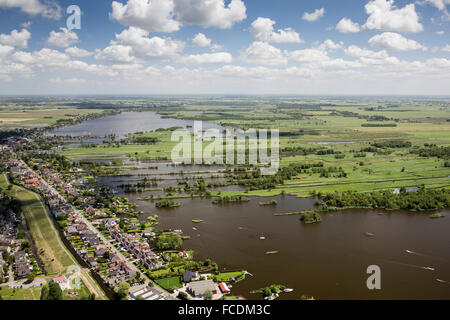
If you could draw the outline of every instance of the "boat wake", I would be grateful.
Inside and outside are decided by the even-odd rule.
[[[450,282],[448,281],[447,281],[440,279],[436,279],[437,282],[446,284],[450,284]]]
[[[435,271],[435,268],[427,266],[422,266],[410,264],[395,261],[387,260],[383,260],[383,261],[394,264],[398,265],[402,265],[402,266],[415,268],[430,271]]]

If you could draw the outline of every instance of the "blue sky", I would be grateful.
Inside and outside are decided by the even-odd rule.
[[[111,94],[199,94],[203,93],[262,94],[450,94],[448,85],[450,78],[450,0],[317,0],[313,1],[299,0],[152,0],[45,1],[41,0],[0,0],[0,94]],[[81,29],[68,30],[66,9],[71,5],[78,5],[81,10]]]

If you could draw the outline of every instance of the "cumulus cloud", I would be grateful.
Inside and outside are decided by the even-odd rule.
[[[110,42],[111,45],[101,50],[99,50],[95,56],[96,59],[110,62],[121,63],[131,63],[137,60],[166,59],[173,57],[184,48],[184,43],[170,38],[152,37],[150,39],[148,31],[135,27],[130,27],[124,30],[120,34],[116,34],[116,39]]]
[[[9,34],[0,34],[0,44],[7,45],[15,47],[27,48],[28,44],[28,40],[31,38],[31,34],[28,30],[24,29],[23,29],[19,32],[18,30],[14,30]]]
[[[232,0],[227,6],[224,0],[210,0],[206,1],[200,0],[128,0],[125,4],[115,1],[112,4],[112,11],[110,14],[110,18],[126,26],[138,27],[150,32],[171,32],[178,31],[183,24],[191,24],[200,25],[206,27],[215,27],[223,29],[229,29],[236,23],[246,19],[246,7],[242,0]]]
[[[251,44],[242,55],[242,59],[246,62],[249,63],[265,65],[275,65],[286,64],[287,60],[281,51],[281,50],[265,42],[260,41],[256,41]]]
[[[369,16],[364,26],[365,29],[372,30],[379,30],[416,33],[424,30],[423,26],[419,21],[419,17],[415,9],[415,4],[408,4],[402,8],[397,8],[394,3],[394,0],[372,0],[367,3],[365,7],[366,12]]]
[[[78,36],[75,32],[71,31],[66,28],[60,28],[60,32],[55,31],[51,31],[47,43],[52,46],[60,48],[65,48],[79,42],[79,40]]]
[[[304,20],[310,22],[314,22],[318,20],[323,17],[325,13],[325,9],[323,8],[319,9],[316,9],[314,12],[310,13],[305,12],[302,18]]]
[[[194,55],[188,55],[184,57],[181,58],[180,62],[186,64],[227,64],[232,63],[233,58],[231,54],[224,52],[218,52],[216,53],[210,53]]]
[[[211,46],[212,42],[212,40],[208,38],[202,33],[199,33],[195,35],[196,36],[192,39],[192,43],[200,47],[207,47]]]
[[[128,0],[126,4],[115,1],[112,2],[112,11],[110,14],[110,18],[126,26],[138,27],[151,32],[171,32],[178,31],[180,27],[180,23],[174,19],[174,12],[175,4],[173,0]]]
[[[326,51],[325,51],[313,48],[315,49],[296,50],[288,53],[288,58],[293,61],[300,62],[318,62],[330,60],[330,59]]]
[[[336,27],[337,30],[343,33],[355,33],[364,30],[375,30],[390,31],[414,33],[423,31],[425,29],[419,20],[419,16],[415,9],[415,4],[411,3],[402,8],[395,7],[394,0],[370,0],[365,6],[365,11],[369,16],[365,24],[361,26],[357,23],[347,18],[340,20]]]
[[[175,15],[180,22],[184,24],[193,24],[205,27],[214,27],[222,29],[229,29],[236,23],[243,21],[247,17],[246,12],[246,6],[242,0],[231,0],[228,5],[225,4],[225,0],[210,0],[206,1],[202,0],[173,0],[175,3]]]
[[[282,29],[275,31],[273,26],[276,22],[268,18],[258,17],[251,25],[251,32],[254,38],[258,40],[266,42],[283,43],[299,43],[303,42],[299,34],[290,28]]]
[[[369,44],[374,47],[381,49],[397,51],[424,50],[427,50],[427,48],[414,40],[409,39],[397,33],[386,32],[379,35],[375,35],[369,40]]]
[[[118,63],[131,63],[135,61],[135,57],[132,54],[132,49],[130,46],[118,45],[111,45],[98,52],[95,56],[96,59],[109,62]]]
[[[183,42],[166,37],[167,38],[155,37],[149,38],[149,32],[139,28],[131,27],[124,30],[119,34],[116,34],[116,41],[112,41],[113,44],[118,44],[128,46],[132,49],[133,55],[142,59],[154,59],[169,58],[175,55],[179,52],[182,51],[185,45]]]
[[[0,44],[0,58],[4,59],[5,58],[11,53],[14,51],[14,48],[10,46],[6,45],[4,45]]]
[[[39,15],[49,19],[60,19],[62,14],[62,10],[56,1],[48,1],[42,2],[39,0],[0,0],[0,8],[14,8],[19,9],[23,12],[32,16]]]
[[[336,30],[337,30],[342,33],[356,33],[361,31],[361,28],[358,23],[353,22],[352,20],[347,18],[342,18],[336,26]]]
[[[71,47],[66,49],[65,48],[65,53],[69,54],[70,56],[80,58],[87,57],[93,55],[93,53],[83,49],[76,47]]]
[[[332,51],[334,51],[342,48],[343,46],[343,42],[341,42],[337,43],[329,39],[327,41],[326,39],[323,43],[319,44],[317,48],[321,50]]]

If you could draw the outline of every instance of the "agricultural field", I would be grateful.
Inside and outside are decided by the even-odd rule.
[[[23,205],[24,214],[34,240],[39,251],[40,257],[45,266],[46,271],[50,275],[56,276],[64,273],[68,267],[75,264],[63,247],[63,245],[52,227],[51,222],[47,217],[46,209],[37,195],[18,186],[13,186],[13,188],[10,192],[10,194],[21,201]],[[4,190],[8,184],[5,175],[0,175],[0,185]]]
[[[53,108],[49,109],[45,108],[2,108],[0,111],[0,125],[1,129],[26,128],[43,127],[51,125],[56,123],[60,120],[67,120],[79,116],[84,116],[89,114],[100,113],[104,110],[79,109],[67,108]]]
[[[344,100],[313,99],[309,100],[244,99],[240,100],[185,100],[183,107],[162,107],[143,109],[159,113],[168,119],[199,120],[210,122],[229,128],[280,129],[280,163],[283,168],[292,164],[323,163],[325,168],[334,167],[339,168],[345,175],[320,175],[309,172],[298,175],[273,188],[267,189],[225,192],[230,196],[242,195],[267,197],[282,194],[291,194],[300,197],[307,197],[317,192],[351,191],[356,190],[363,192],[421,185],[432,187],[443,187],[449,185],[449,169],[445,165],[446,157],[424,157],[411,151],[430,145],[445,146],[450,145],[450,104],[447,100],[371,99],[355,99]],[[171,131],[151,131],[129,135],[127,139],[133,143],[104,144],[71,148],[64,148],[62,154],[73,160],[103,157],[116,157],[137,160],[170,161],[171,152],[177,142],[171,141]],[[374,147],[375,143],[401,141],[409,143],[402,147]],[[150,143],[139,143],[139,141],[153,141]]]

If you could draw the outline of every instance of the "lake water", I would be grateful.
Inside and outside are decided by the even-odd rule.
[[[65,136],[90,136],[103,137],[107,135],[115,134],[119,139],[123,138],[130,133],[150,131],[161,128],[165,129],[173,127],[182,127],[191,130],[194,125],[194,121],[163,118],[163,117],[153,112],[125,112],[118,115],[109,116],[87,121],[76,125],[59,128],[51,132],[52,135]],[[214,129],[224,130],[224,128],[215,124],[206,122],[202,122],[203,130]]]
[[[299,220],[299,216],[274,217],[275,213],[299,211],[313,208],[315,199],[301,199],[289,196],[277,196],[269,199],[277,199],[279,204],[275,207],[261,207],[258,202],[268,200],[254,198],[249,203],[214,206],[211,199],[182,199],[180,208],[165,210],[156,208],[152,202],[138,200],[143,194],[126,195],[138,203],[139,209],[145,212],[143,219],[152,214],[158,214],[161,228],[168,229],[181,229],[192,238],[184,243],[186,249],[194,249],[199,259],[210,258],[216,261],[223,270],[246,270],[254,275],[232,287],[232,293],[251,299],[262,298],[249,292],[271,284],[283,284],[295,290],[291,293],[282,294],[280,299],[298,299],[303,295],[313,296],[317,299],[450,299],[450,211],[442,210],[448,217],[441,219],[429,219],[429,213],[386,212],[369,210],[354,210],[324,214],[322,223],[304,226]],[[102,136],[113,133],[120,136],[137,131],[146,131],[162,128],[193,125],[188,121],[164,119],[152,113],[125,113],[120,115],[89,121],[75,126],[58,129],[55,133],[63,135],[93,135]],[[158,170],[144,168],[150,164],[125,164],[141,168],[131,173],[167,173],[181,171],[202,171],[219,169],[214,167],[173,167],[166,164],[157,164]],[[371,265],[381,266],[381,291],[369,291],[366,286],[366,268]],[[100,178],[97,182],[116,188],[120,184],[139,178],[138,176]],[[168,180],[160,182],[161,186],[176,185],[176,180]],[[203,219],[205,223],[193,224],[192,219]],[[280,251],[275,255],[265,255],[266,251]],[[365,233],[372,233],[374,237],[368,237]],[[259,240],[262,235],[267,240]]]

